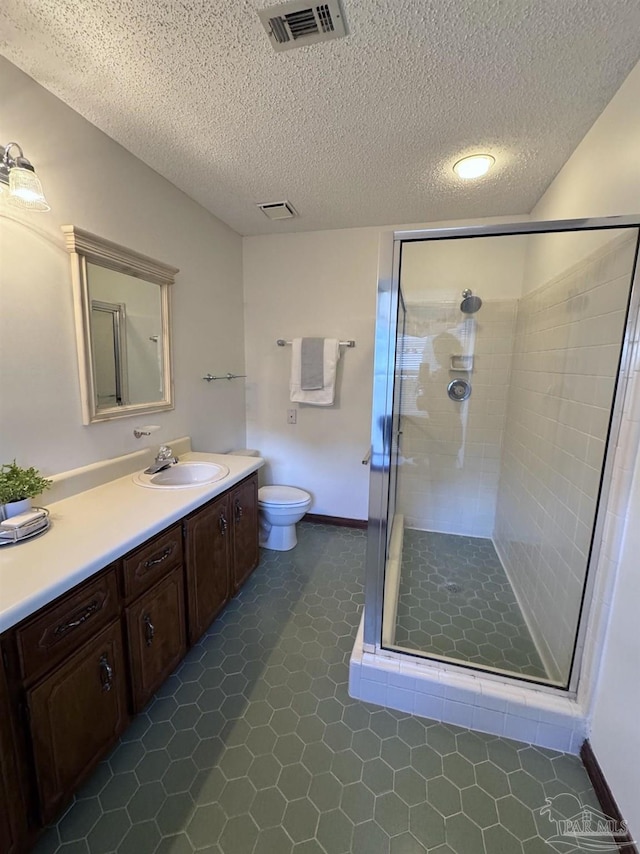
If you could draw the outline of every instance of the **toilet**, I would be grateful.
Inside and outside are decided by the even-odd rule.
[[[258,504],[260,512],[260,546],[267,549],[282,551],[292,550],[297,544],[296,525],[308,511],[312,502],[311,494],[297,487],[281,485],[261,486],[258,491]],[[259,456],[259,452],[253,449],[243,449],[230,452],[235,455],[250,456]]]
[[[305,491],[296,487],[277,485],[259,487],[258,493],[258,503],[261,514],[260,545],[265,548],[280,551],[287,551],[294,548],[297,543],[296,530],[296,523],[300,521],[311,506],[311,496]]]

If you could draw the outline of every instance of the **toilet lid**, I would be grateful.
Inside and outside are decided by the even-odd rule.
[[[260,502],[277,505],[288,505],[304,503],[310,499],[310,495],[302,489],[288,486],[276,485],[259,487],[258,498]]]

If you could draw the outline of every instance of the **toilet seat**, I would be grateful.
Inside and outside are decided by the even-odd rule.
[[[293,507],[307,503],[311,497],[308,493],[301,489],[295,487],[278,485],[260,487],[258,491],[258,501],[262,504],[276,506],[284,506]]]

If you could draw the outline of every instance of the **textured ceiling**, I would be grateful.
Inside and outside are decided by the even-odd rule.
[[[3,0],[0,16],[0,52],[93,123],[243,235],[528,213],[640,57],[640,3],[636,0],[342,0],[350,35],[343,39],[275,54],[255,12],[269,0]],[[498,166],[477,184],[462,184],[450,168],[461,155],[480,150],[494,153]],[[287,198],[295,205],[300,219],[271,223],[254,204]]]

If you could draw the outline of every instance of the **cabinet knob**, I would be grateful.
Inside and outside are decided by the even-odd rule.
[[[145,638],[147,647],[151,646],[155,636],[155,628],[151,620],[151,616],[147,614],[143,617],[143,621],[145,628]]]
[[[108,692],[111,690],[113,681],[113,670],[109,663],[107,655],[106,653],[101,656],[99,663],[100,673],[100,678],[103,692]]]
[[[239,500],[236,499],[235,504],[235,522],[239,522],[243,515],[243,509],[239,501]]]
[[[228,522],[223,512],[219,519],[219,524],[220,530],[222,535],[225,536],[228,528]]]

